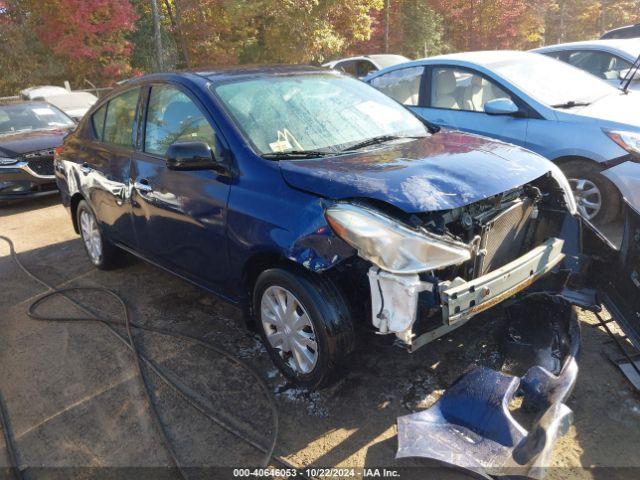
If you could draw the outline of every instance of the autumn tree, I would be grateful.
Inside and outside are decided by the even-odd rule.
[[[30,85],[55,82],[60,84],[66,77],[65,66],[50,56],[50,51],[38,38],[33,27],[29,10],[20,0],[5,0],[0,2],[0,62],[2,74],[0,78],[0,95],[15,95],[20,90]]]
[[[561,42],[584,40],[599,38],[601,34],[610,29],[639,22],[640,18],[640,1],[636,0],[547,0],[548,6],[545,17],[545,44],[551,44]]]
[[[401,54],[411,58],[424,57],[441,53],[446,49],[443,39],[443,18],[429,3],[422,0],[385,0],[384,8],[378,11],[372,12],[372,34],[370,40],[358,43],[351,47],[350,53],[392,53]]]
[[[125,36],[134,29],[136,17],[133,7],[129,0],[33,0],[28,2],[34,30],[42,43],[48,47],[57,60],[65,65],[69,79],[81,85],[86,78],[101,84],[109,84],[113,81],[130,75],[132,71],[130,63],[132,46]]]

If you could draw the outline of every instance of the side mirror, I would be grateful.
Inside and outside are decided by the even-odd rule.
[[[619,72],[619,78],[620,80],[624,80],[630,73],[630,69],[624,69]],[[634,74],[632,80],[640,80],[640,70],[636,70]]]
[[[518,114],[520,110],[516,104],[512,100],[508,98],[498,98],[489,101],[485,103],[484,108],[484,112],[490,115],[514,115]]]
[[[172,170],[195,170],[212,169],[216,170],[220,169],[220,165],[215,159],[214,153],[208,144],[204,142],[177,142],[170,145],[165,153],[166,167]]]

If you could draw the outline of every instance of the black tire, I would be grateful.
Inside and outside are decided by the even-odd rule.
[[[253,311],[256,327],[273,362],[287,378],[303,388],[318,389],[327,386],[346,374],[345,360],[354,348],[354,331],[349,311],[341,294],[333,284],[319,276],[303,271],[296,271],[288,269],[275,268],[264,271],[257,279],[253,295]],[[317,359],[314,368],[306,373],[295,370],[283,356],[280,349],[273,347],[268,339],[262,319],[261,304],[263,296],[268,289],[273,286],[284,288],[294,295],[311,320],[317,348]]]
[[[568,161],[560,165],[562,170],[570,181],[573,189],[574,183],[571,179],[584,179],[593,183],[599,189],[601,196],[601,207],[598,213],[590,220],[592,223],[605,224],[614,220],[620,215],[621,207],[621,196],[615,185],[608,179],[602,175],[600,166],[596,163],[584,160],[577,159]],[[580,199],[576,198],[577,202]]]
[[[76,212],[76,219],[81,238],[86,252],[89,259],[96,267],[102,270],[110,270],[122,264],[125,253],[106,239],[98,222],[94,212],[85,200],[81,200],[78,205]],[[87,246],[81,225],[81,217],[84,211],[91,216],[96,223],[99,234],[101,245],[101,255],[97,258],[93,258]]]

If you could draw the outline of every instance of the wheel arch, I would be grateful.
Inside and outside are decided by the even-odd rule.
[[[79,227],[77,221],[77,209],[79,204],[82,200],[86,200],[81,193],[77,192],[78,193],[73,194],[70,200],[70,212],[73,226],[76,233],[79,234]]]
[[[581,161],[595,165],[602,169],[601,163],[593,159],[584,156],[576,155],[567,155],[565,156],[561,156],[554,159],[553,162],[560,166],[561,166],[571,161]]]

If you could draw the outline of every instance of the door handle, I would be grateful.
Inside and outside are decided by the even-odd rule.
[[[153,188],[149,184],[148,180],[143,178],[138,181],[134,182],[134,188],[138,191],[142,193],[148,193],[153,191]]]
[[[92,169],[87,162],[84,162],[80,167],[80,171],[85,174],[91,173]]]

